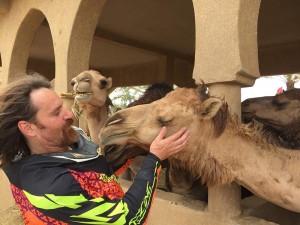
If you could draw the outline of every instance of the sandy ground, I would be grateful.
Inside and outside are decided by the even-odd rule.
[[[16,206],[9,208],[8,209],[4,211],[0,211],[0,225],[19,225],[24,224],[22,219],[21,214],[18,207]]]

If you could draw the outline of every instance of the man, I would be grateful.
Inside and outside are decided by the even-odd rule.
[[[12,193],[22,213],[25,224],[145,224],[154,196],[161,161],[183,149],[189,139],[189,130],[183,128],[165,139],[166,129],[164,126],[150,147],[150,151],[143,163],[142,167],[128,191],[124,193],[114,172],[105,159],[97,150],[98,146],[87,137],[80,128],[73,128],[73,114],[64,107],[62,101],[56,93],[51,89],[49,81],[40,75],[31,75],[10,84],[0,95],[0,165],[4,170],[10,180]]]

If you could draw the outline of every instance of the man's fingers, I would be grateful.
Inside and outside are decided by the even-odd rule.
[[[165,126],[163,127],[162,128],[159,133],[157,137],[154,139],[160,140],[164,139],[165,136],[167,132],[167,128]]]
[[[163,127],[155,139],[151,144],[150,147],[150,151],[162,160],[163,160],[176,153],[177,153],[185,147],[190,136],[190,131],[186,128],[182,128],[172,135],[166,138],[165,137],[167,133],[167,128]]]
[[[165,139],[172,141],[174,141],[181,137],[183,134],[183,133],[188,129],[184,127],[182,128],[172,135]]]
[[[178,139],[174,141],[170,140],[168,141],[169,143],[168,145],[171,150],[175,153],[179,151],[184,148],[190,136],[190,132],[189,130],[185,130],[185,131]]]
[[[175,144],[179,144],[184,142],[188,139],[190,135],[190,131],[189,130],[185,130],[185,131],[178,139],[174,141]]]

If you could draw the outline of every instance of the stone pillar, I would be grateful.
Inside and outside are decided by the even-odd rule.
[[[241,193],[241,189],[239,185],[235,182],[228,185],[217,186],[209,188],[208,193],[209,198],[208,201],[208,207],[209,211],[214,212],[225,215],[236,216],[240,215],[241,211],[240,207]],[[241,96],[241,89],[240,85],[236,84],[217,83],[209,85],[209,91],[211,96],[216,96],[224,98],[230,107],[231,112],[237,114],[240,118],[241,106],[240,102]]]
[[[1,184],[0,192],[0,196],[1,202],[0,207],[0,211],[3,210],[5,210],[14,205],[15,203],[14,199],[13,199],[10,187],[8,178],[7,177],[3,171],[4,170],[0,170],[0,186]]]
[[[223,96],[233,112],[240,114],[240,103],[241,99],[240,88],[243,86],[250,86],[254,84],[255,79],[259,77],[258,53],[257,38],[257,24],[260,4],[260,0],[227,0],[229,1],[217,0],[213,1],[207,0],[199,1],[193,0],[195,15],[196,46],[195,47],[195,64],[193,73],[193,77],[196,83],[203,81],[209,86],[211,95],[219,96]],[[209,191],[208,209],[219,214],[230,215],[239,215],[241,211],[240,208],[240,188],[235,182],[234,184],[210,188]]]

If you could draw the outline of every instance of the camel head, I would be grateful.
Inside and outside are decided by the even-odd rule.
[[[128,144],[124,145],[115,145],[105,146],[105,152],[109,152],[110,151],[115,153],[113,154],[106,154],[106,159],[113,167],[117,167],[125,163],[126,160],[130,158],[134,158],[139,155],[144,155],[147,151],[147,150],[138,146],[131,144]],[[148,104],[160,99],[164,97],[165,95],[173,90],[173,87],[165,83],[154,83],[147,88],[142,96],[138,99],[130,103],[127,107],[128,108],[139,105]]]
[[[75,77],[71,80],[71,85],[73,86],[73,90],[75,95],[75,100],[79,103],[85,105],[83,104],[88,104],[92,105],[96,107],[100,107],[104,105],[105,104],[109,94],[109,92],[112,86],[112,80],[109,76],[109,79],[102,75],[98,72],[94,70],[89,70],[81,73]]]
[[[264,97],[252,98],[246,100],[242,102],[242,117],[244,122],[249,122],[254,119],[278,131],[281,131],[289,126],[294,126],[296,121],[299,125],[300,119],[300,89],[291,89],[275,96],[268,96]],[[300,126],[297,126],[298,131]]]
[[[189,159],[190,155],[190,151],[196,151],[201,144],[201,140],[200,136],[204,137],[208,135],[214,136],[218,136],[224,129],[226,122],[221,121],[226,118],[227,106],[221,99],[209,97],[206,86],[202,85],[196,89],[178,88],[171,92],[161,99],[148,104],[134,106],[126,109],[121,110],[109,117],[100,133],[100,144],[106,146],[110,146],[114,145],[123,146],[130,144],[136,145],[141,147],[147,152],[151,143],[158,134],[163,126],[167,127],[167,136],[172,134],[182,127],[187,127],[191,132],[191,136],[185,150],[176,155],[185,154]],[[115,161],[123,160],[126,154],[132,156],[132,153],[126,153],[126,149],[131,149],[121,147],[113,148],[104,151],[107,159],[111,154]]]

